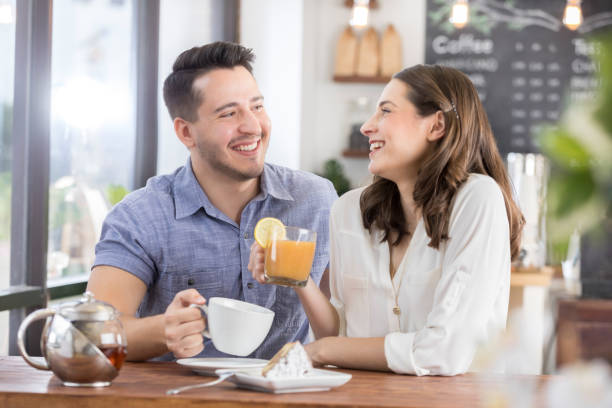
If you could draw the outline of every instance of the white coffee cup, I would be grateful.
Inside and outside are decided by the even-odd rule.
[[[214,297],[207,300],[207,305],[190,305],[202,310],[207,316],[207,328],[202,334],[206,337],[211,338],[216,349],[225,353],[240,356],[246,356],[250,354],[263,342],[271,327],[275,313],[269,309],[250,303],[228,298]]]

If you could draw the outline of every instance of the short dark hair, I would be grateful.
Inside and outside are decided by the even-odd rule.
[[[238,66],[242,66],[252,73],[252,66],[255,56],[252,50],[235,43],[219,41],[198,47],[194,47],[181,53],[173,64],[172,73],[164,80],[163,91],[164,100],[172,119],[179,117],[189,121],[197,121],[197,108],[201,103],[203,95],[193,89],[193,83],[199,77],[215,69],[230,69]]]

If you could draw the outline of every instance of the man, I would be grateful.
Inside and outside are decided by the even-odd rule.
[[[337,196],[330,182],[314,175],[264,163],[270,136],[270,121],[264,108],[263,97],[252,74],[253,52],[239,45],[225,42],[217,42],[183,52],[174,63],[173,71],[164,82],[164,99],[174,124],[175,134],[191,153],[187,163],[172,174],[150,178],[145,187],[130,194],[109,213],[104,223],[88,288],[97,298],[113,305],[121,312],[128,339],[128,360],[143,360],[155,357],[164,360],[193,356],[212,357],[225,356],[200,334],[206,325],[198,309],[188,307],[192,303],[203,304],[207,298],[218,296],[238,299],[268,307],[276,313],[268,338],[250,357],[269,358],[287,342],[307,339],[308,322],[295,292],[292,288],[258,284],[247,269],[255,224],[263,217],[277,217],[286,224],[312,229],[319,233],[311,277],[318,284],[328,264],[328,221],[330,206]]]

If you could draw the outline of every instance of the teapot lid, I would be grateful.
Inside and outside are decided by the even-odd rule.
[[[96,300],[93,293],[87,290],[78,301],[72,302],[61,306],[59,312],[62,316],[71,321],[79,320],[96,321],[105,321],[115,319],[117,315],[117,310],[110,304],[102,301]]]

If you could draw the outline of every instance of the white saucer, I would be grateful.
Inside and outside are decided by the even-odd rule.
[[[272,393],[284,393],[307,392],[326,391],[345,384],[353,377],[349,374],[336,371],[332,371],[320,369],[314,369],[309,373],[302,377],[284,378],[266,378],[261,375],[261,370],[255,369],[239,370],[227,379],[241,388]],[[222,374],[224,370],[219,370],[218,374]]]
[[[215,371],[218,369],[225,369],[240,370],[254,368],[260,368],[264,366],[268,363],[268,360],[248,358],[190,358],[180,359],[176,361],[180,365],[188,367],[198,374],[209,376],[216,376]]]

